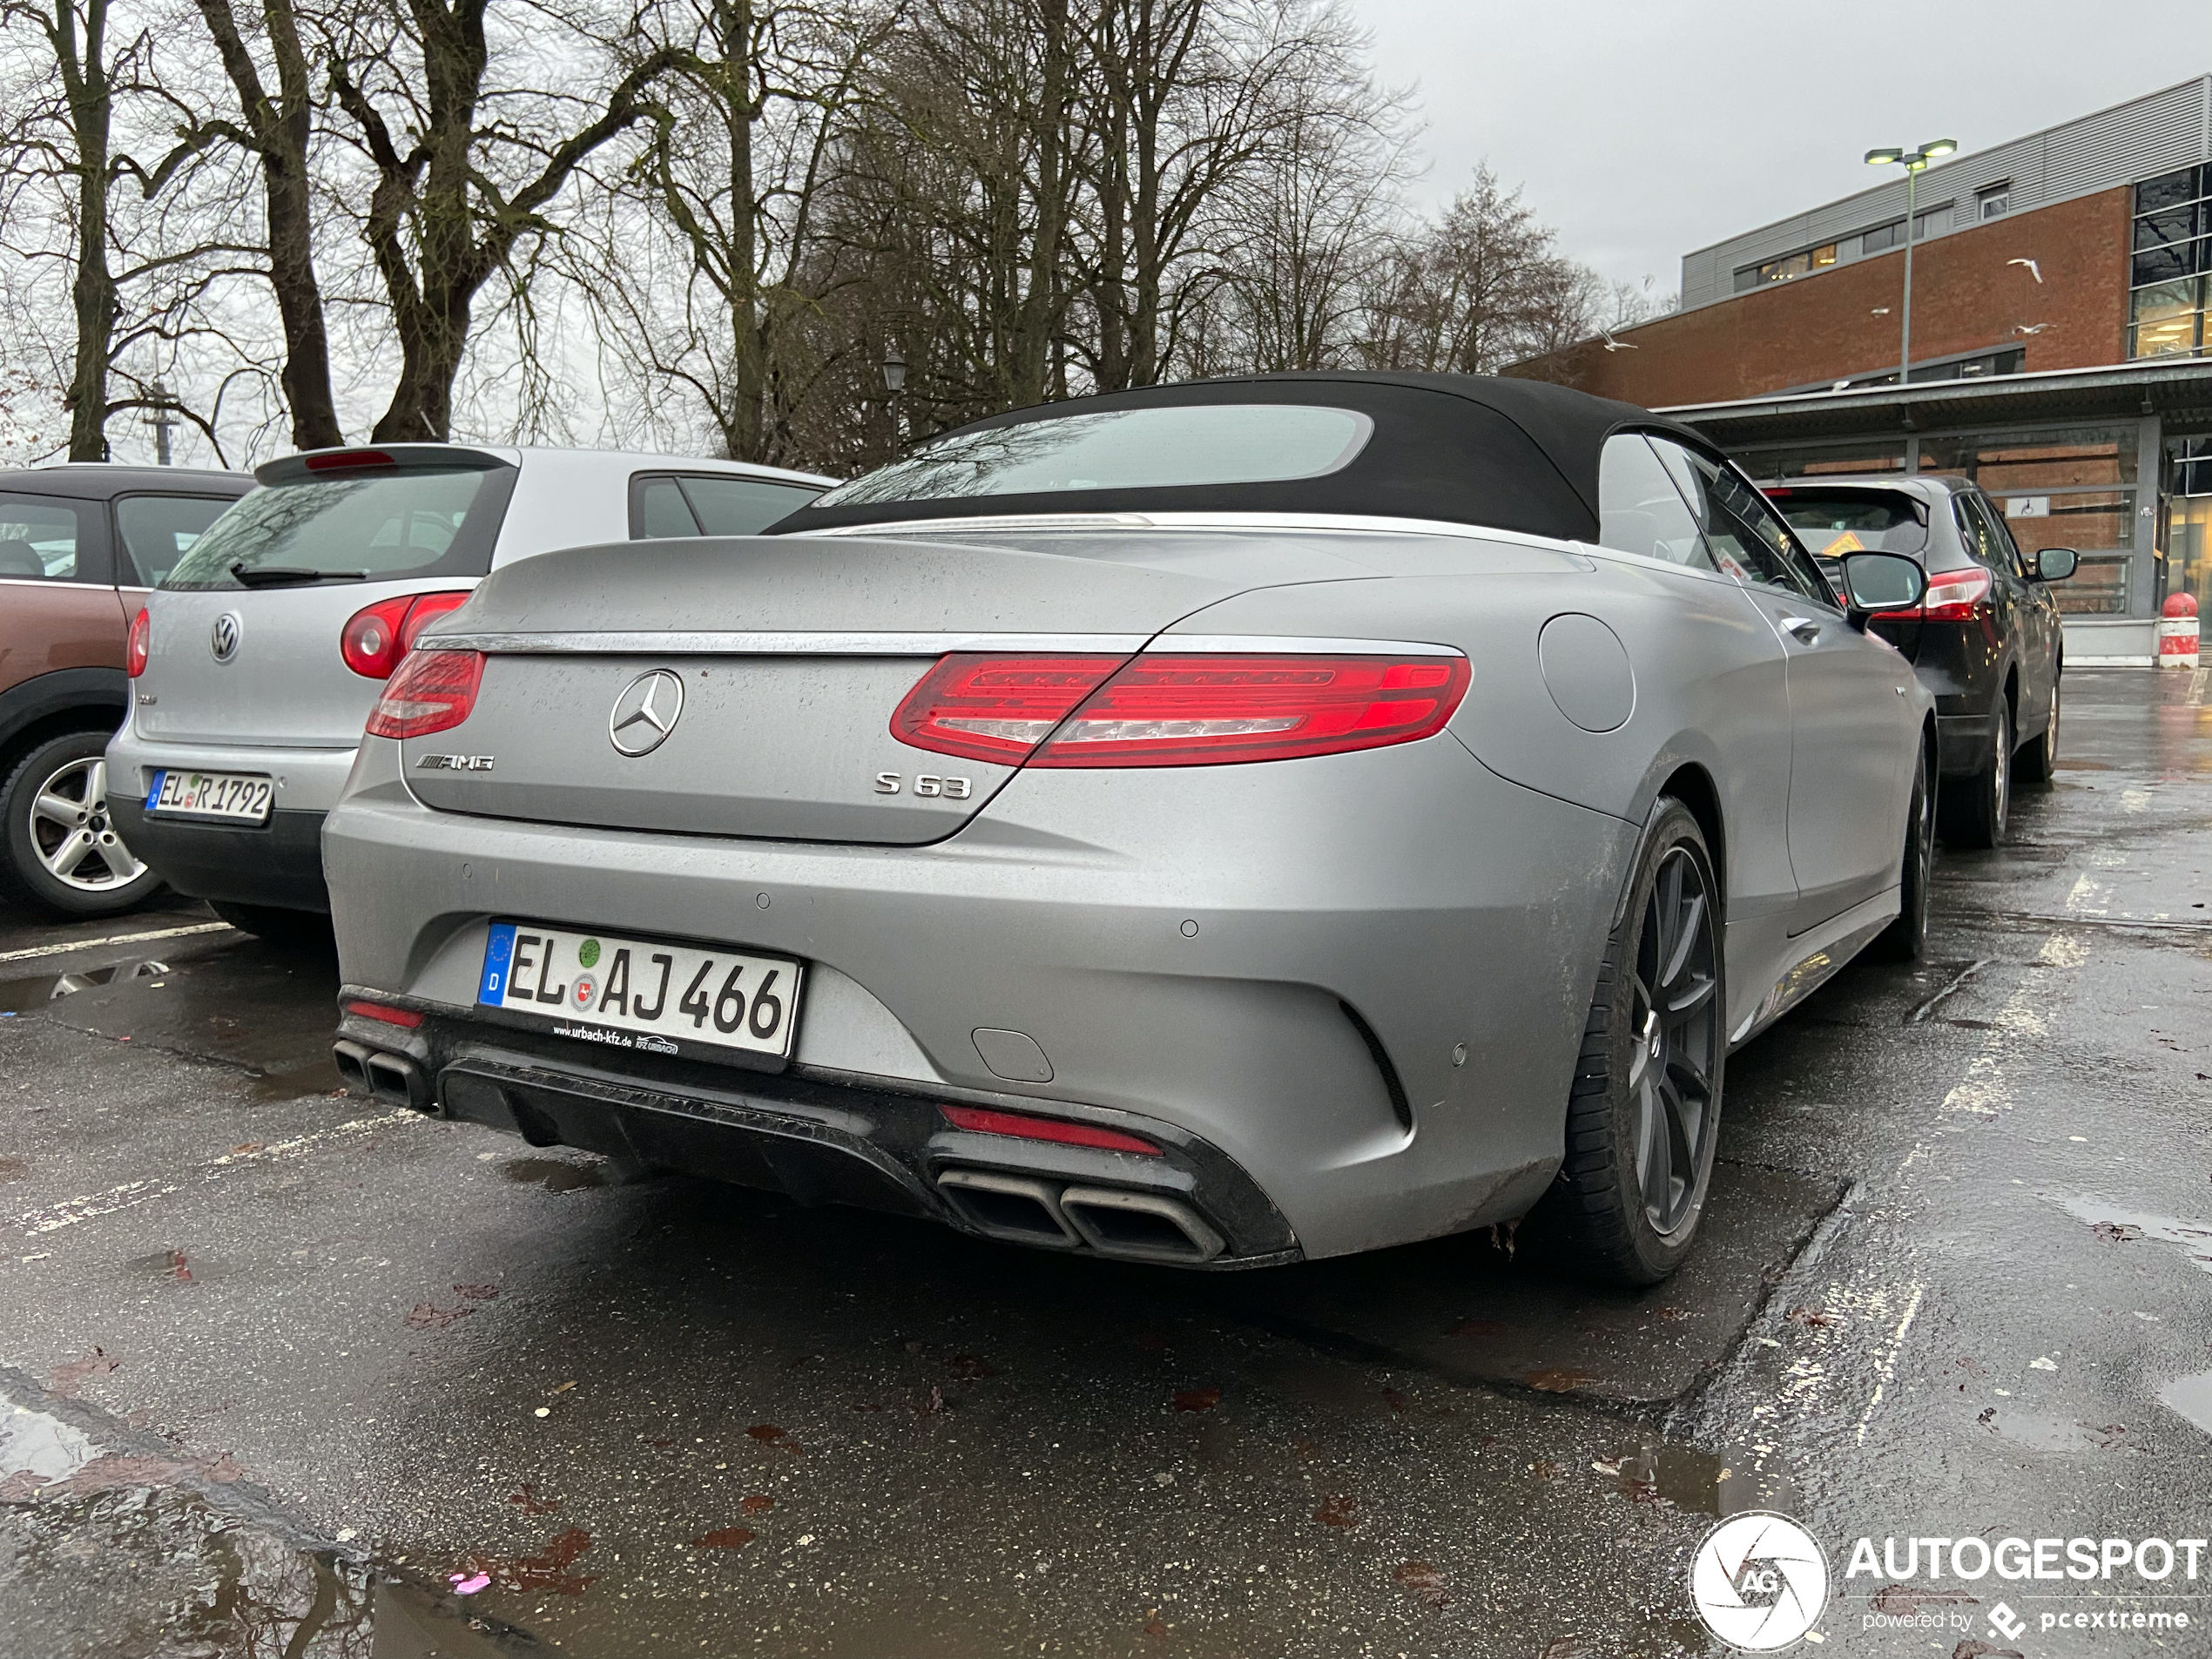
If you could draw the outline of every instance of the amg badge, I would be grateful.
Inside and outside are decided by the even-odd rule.
[[[417,762],[417,769],[488,772],[494,768],[495,757],[489,754],[477,755],[442,754],[431,753],[421,756]]]

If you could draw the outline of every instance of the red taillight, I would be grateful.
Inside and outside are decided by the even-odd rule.
[[[469,718],[482,673],[483,654],[473,651],[433,650],[410,651],[371,710],[365,728],[367,735],[402,739],[427,735],[455,727]]]
[[[304,465],[309,471],[325,471],[368,467],[396,465],[393,456],[382,451],[371,448],[309,455],[304,458]]]
[[[945,658],[914,687],[893,718],[893,735],[917,747],[1007,764],[1064,768],[1201,765],[1281,759],[1372,748],[1426,738],[1443,729],[1466,692],[1471,676],[1466,658],[1453,656],[1150,654],[1131,658],[1116,670],[1113,658],[957,656]]]
[[[425,1016],[420,1012],[354,999],[345,1003],[345,1010],[348,1013],[409,1028],[417,1028],[422,1024]]]
[[[135,616],[129,628],[126,649],[126,670],[128,678],[134,679],[142,676],[147,666],[150,650],[150,615],[147,609],[142,608]]]
[[[1993,577],[1987,569],[1976,565],[1961,570],[1930,574],[1921,605],[1915,609],[1874,612],[1878,618],[1907,621],[1966,621],[1973,618],[1979,607],[1987,604],[1993,589]]]
[[[341,656],[352,671],[374,680],[388,678],[428,622],[462,605],[470,596],[468,590],[398,596],[376,602],[354,613],[341,631]]]
[[[1047,736],[1122,665],[1121,656],[1050,657],[953,654],[942,658],[910,691],[893,716],[892,733],[902,742],[929,751],[1019,766]]]
[[[954,1128],[978,1132],[1161,1157],[1160,1148],[1135,1136],[1089,1125],[984,1109],[941,1104],[939,1110]]]

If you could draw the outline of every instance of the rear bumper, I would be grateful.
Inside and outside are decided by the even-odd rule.
[[[1994,735],[1995,713],[1991,711],[1976,713],[1939,713],[1937,718],[1940,776],[1950,778],[1975,776],[1988,769]]]
[[[330,908],[319,847],[325,813],[277,809],[264,826],[233,826],[148,817],[141,801],[111,798],[110,812],[126,844],[179,893],[199,899],[318,912]]]
[[[330,909],[320,846],[323,819],[342,793],[357,751],[149,741],[128,724],[111,739],[107,754],[112,814],[128,845],[179,892],[200,899],[320,912]],[[240,826],[149,818],[143,806],[157,770],[185,769],[269,776],[274,785],[276,808],[265,826]]]
[[[1161,1122],[1060,1103],[1055,1111],[1145,1137],[1161,1149],[1158,1157],[1015,1139],[954,1130],[936,1109],[940,1100],[1040,1111],[1055,1103],[941,1088],[927,1092],[788,1073],[778,1076],[679,1062],[664,1063],[651,1081],[580,1063],[561,1042],[427,1009],[423,1025],[409,1030],[356,1015],[344,1016],[334,1057],[351,1087],[388,1103],[516,1133],[533,1145],[568,1145],[671,1170],[782,1193],[803,1204],[840,1204],[940,1222],[967,1232],[1015,1243],[1193,1267],[1232,1268],[1278,1264],[1301,1255],[1287,1223],[1248,1174],[1211,1145]],[[1154,1226],[1113,1228],[1113,1196],[1137,1200],[1135,1213],[1157,1219]],[[1085,1198],[1104,1193],[1103,1212]]]
[[[1342,1254],[1459,1231],[1525,1214],[1556,1172],[1580,1035],[1635,831],[1629,823],[1503,781],[1450,741],[1253,767],[1024,773],[956,837],[926,847],[830,846],[556,826],[428,810],[407,792],[391,744],[372,739],[323,839],[344,980],[473,1028],[489,923],[497,916],[786,953],[809,963],[790,1070],[766,1083],[724,1062],[621,1052],[562,1038],[533,1064],[656,1097],[720,1105],[718,1093],[819,1084],[922,1102],[980,1096],[1066,1116],[1137,1123],[1161,1143],[1211,1149],[1265,1198],[1305,1257]],[[1022,1032],[1036,1042],[1048,1069],[1038,1082],[992,1072],[976,1031]],[[1277,1249],[1225,1200],[1206,1211],[1236,1251],[1258,1258]],[[910,1162],[908,1195],[934,1215],[948,1202]],[[616,1103],[662,1125],[699,1109]],[[443,1049],[417,1057],[438,1079],[453,1061]]]

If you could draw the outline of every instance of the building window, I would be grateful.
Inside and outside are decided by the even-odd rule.
[[[1835,266],[1838,260],[1838,245],[1833,243],[1753,266],[1738,269],[1735,274],[1735,288],[1738,293],[1764,284],[1788,280]]]
[[[2212,273],[2212,167],[2190,167],[2145,180],[2135,186],[2130,259],[2131,298],[2127,355],[2132,359],[2202,353],[2206,343],[2203,322],[2208,272]]]
[[[1904,241],[1903,228],[1904,220],[1900,220],[1867,231],[1861,237],[1862,253],[1870,254],[1899,246]]]
[[[2129,359],[2148,358],[2173,354],[2193,354],[2202,349],[2203,278],[2192,277],[2134,290],[2130,297]]]
[[[1983,187],[1976,192],[1977,219],[1987,220],[2006,213],[2010,208],[2011,180],[2003,180]]]
[[[1946,203],[1919,212],[1914,218],[1913,239],[1917,241],[1932,236],[1947,233],[1952,227],[1952,204]]]

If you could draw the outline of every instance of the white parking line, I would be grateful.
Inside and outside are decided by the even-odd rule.
[[[1897,1360],[1920,1306],[1925,1289],[1925,1282],[1915,1282],[1903,1316],[1884,1349],[1880,1352],[1877,1368],[1878,1380],[1857,1425],[1855,1441],[1864,1443],[1872,1419],[1894,1374]]]
[[[68,1199],[15,1217],[10,1224],[29,1236],[44,1235],[179,1191],[181,1183],[148,1179],[123,1184],[100,1193]],[[361,1133],[402,1121],[421,1118],[419,1114],[402,1109],[372,1117],[352,1120],[282,1142],[225,1154],[200,1166],[199,1173],[203,1181],[214,1179],[230,1169],[301,1155],[340,1136]]]
[[[232,930],[230,924],[219,921],[56,944],[0,953],[0,963],[12,962],[105,947],[145,942],[177,937]]]

